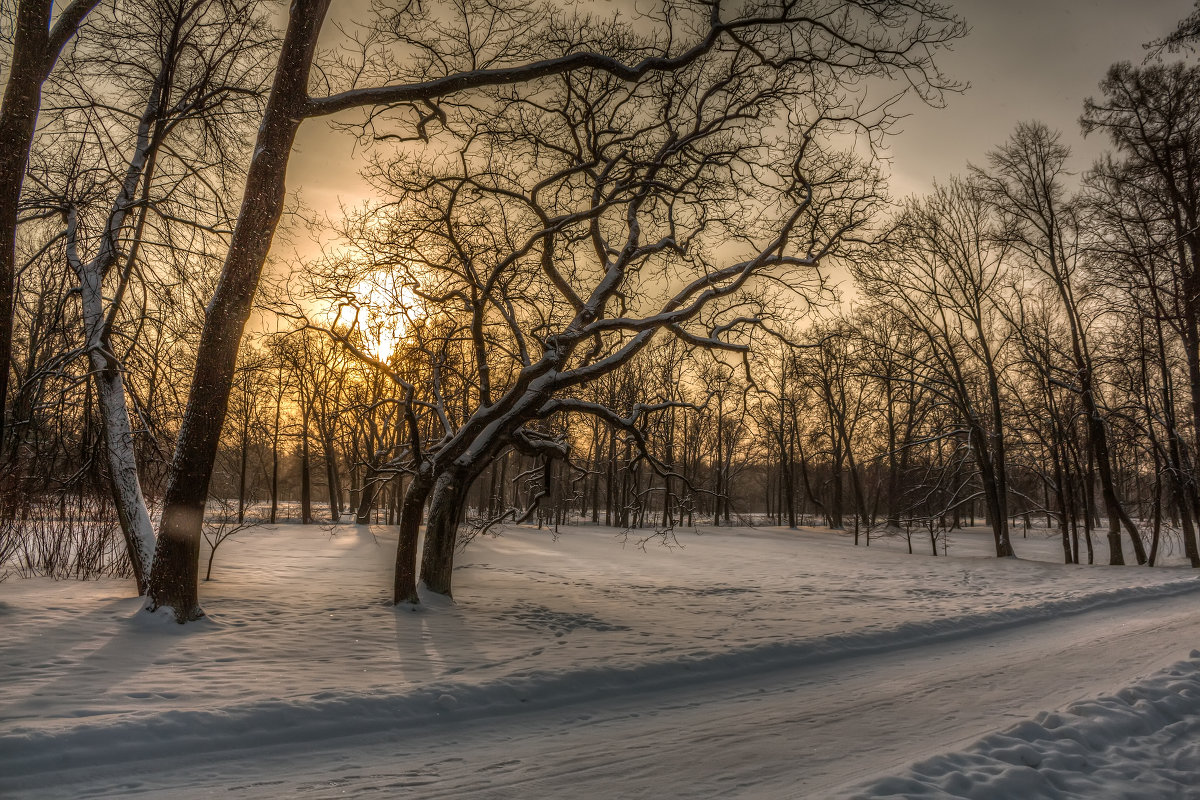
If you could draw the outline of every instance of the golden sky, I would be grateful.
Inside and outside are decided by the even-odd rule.
[[[1143,43],[1166,33],[1193,8],[1191,0],[956,0],[951,4],[972,26],[972,33],[940,58],[946,74],[971,84],[965,94],[949,96],[946,109],[932,109],[913,102],[900,133],[892,139],[892,192],[898,197],[927,190],[933,180],[964,172],[967,160],[982,164],[986,152],[1005,140],[1018,121],[1038,119],[1063,132],[1065,141],[1077,152],[1074,169],[1083,171],[1106,144],[1099,136],[1083,141],[1077,123],[1085,96],[1093,95],[1108,66],[1118,60],[1140,61],[1144,56]],[[298,191],[308,207],[335,213],[339,203],[354,206],[370,195],[359,174],[354,140],[346,134],[331,133],[323,120],[311,120],[302,127],[289,169],[289,191]],[[368,6],[368,0],[338,0],[323,33],[327,43],[341,35],[332,22],[348,22]],[[602,4],[616,9],[622,0]]]

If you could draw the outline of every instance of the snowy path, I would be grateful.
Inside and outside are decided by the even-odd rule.
[[[712,676],[675,690],[621,693],[604,701],[481,718],[457,714],[428,726],[339,739],[324,747],[264,747],[203,757],[169,770],[161,760],[55,775],[62,783],[36,797],[250,797],[419,796],[423,798],[588,797],[826,797],[877,774],[894,773],[917,758],[958,748],[985,734],[1068,701],[1115,690],[1181,658],[1200,643],[1199,596],[1190,592],[1172,597],[1140,600],[1001,630],[794,669],[780,668],[757,674]]]

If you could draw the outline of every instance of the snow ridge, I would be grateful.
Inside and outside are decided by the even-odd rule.
[[[397,694],[323,692],[298,698],[272,698],[214,709],[136,712],[101,721],[83,721],[59,732],[17,726],[0,736],[0,774],[13,777],[101,764],[158,758],[183,751],[194,753],[216,752],[400,730],[417,723],[489,717],[625,695],[654,692],[718,681],[735,681],[781,669],[796,668],[919,645],[960,639],[1072,614],[1200,591],[1200,580],[1190,577],[1154,586],[1126,587],[1020,607],[966,614],[947,619],[909,622],[838,635],[813,636],[723,649],[700,650],[650,661],[558,670],[518,670],[502,677],[472,681],[468,678],[425,684]],[[1174,702],[1163,691],[1160,703],[1181,702],[1179,713],[1200,711],[1200,660],[1177,668],[1179,680],[1197,685],[1180,687]],[[1031,736],[1055,727],[1043,719]],[[999,736],[1019,738],[1022,729]]]

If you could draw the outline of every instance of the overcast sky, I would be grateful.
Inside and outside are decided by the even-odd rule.
[[[963,171],[968,161],[982,165],[986,152],[1004,141],[1020,120],[1040,120],[1060,132],[1076,154],[1074,169],[1083,171],[1107,144],[1099,135],[1083,141],[1078,122],[1085,97],[1098,95],[1098,84],[1111,64],[1124,60],[1139,62],[1146,56],[1141,45],[1170,31],[1193,7],[1191,0],[956,0],[952,5],[971,25],[972,33],[939,59],[948,75],[971,84],[965,94],[949,96],[946,109],[914,108],[912,116],[902,123],[903,133],[893,140],[893,194],[899,196],[927,190],[932,182]]]
[[[897,197],[927,191],[933,180],[964,172],[967,161],[982,163],[986,152],[1004,141],[1018,121],[1038,119],[1059,130],[1076,153],[1074,169],[1085,170],[1106,142],[1095,136],[1084,142],[1077,125],[1084,97],[1097,94],[1097,85],[1110,65],[1119,60],[1141,61],[1145,54],[1141,44],[1169,32],[1193,7],[1192,0],[956,0],[951,4],[970,23],[972,33],[939,59],[947,75],[971,85],[963,95],[951,95],[944,110],[915,105],[892,144],[892,193]],[[336,214],[338,201],[353,205],[365,198],[368,192],[356,173],[350,137],[330,134],[322,120],[303,125],[289,173],[289,189],[300,189],[306,205]]]

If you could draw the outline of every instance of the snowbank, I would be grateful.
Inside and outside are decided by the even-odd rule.
[[[1192,651],[1190,658],[1113,695],[1074,703],[1059,711],[1046,713],[984,738],[964,752],[939,755],[916,764],[902,775],[877,780],[859,789],[853,796],[866,799],[899,798],[946,800],[952,798],[1044,798],[1054,800],[1105,798],[1159,798],[1196,796],[1200,761],[1200,651]]]

